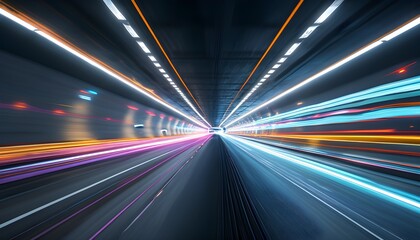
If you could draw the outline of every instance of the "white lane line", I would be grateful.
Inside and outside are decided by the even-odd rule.
[[[307,190],[300,186],[299,184],[295,183],[291,180],[285,176],[274,169],[272,169],[272,170],[285,179],[308,194],[322,203],[342,216],[353,223],[367,232],[378,239],[383,239],[370,230],[359,223],[355,220],[345,214],[332,206]]]
[[[194,154],[191,158],[186,161],[164,185],[158,193],[148,204],[124,230],[123,233],[127,231],[144,213],[154,202],[163,192],[166,188],[172,181],[175,177],[190,161],[190,160],[194,158],[195,154]],[[209,137],[205,142],[201,144],[195,152],[196,153],[200,150],[203,145],[208,142]]]
[[[118,176],[131,170],[150,162],[177,150],[179,149],[174,149],[176,150],[173,150],[153,158],[134,166],[115,174],[88,186],[62,197],[43,205],[30,211],[20,215],[1,224],[0,225],[0,229],[1,229],[20,220],[29,216],[33,214],[51,206],[71,197],[89,189],[102,183]]]
[[[269,165],[273,165],[266,160],[262,161],[260,161],[253,157],[253,158],[267,167],[283,178],[291,183],[311,196],[322,203],[342,216],[353,223],[367,232],[373,236],[378,239],[383,239],[370,230],[348,216],[321,199],[309,191],[305,189],[298,184],[293,181],[279,172],[274,168]],[[249,153],[243,148],[240,145],[233,143],[245,152]]]

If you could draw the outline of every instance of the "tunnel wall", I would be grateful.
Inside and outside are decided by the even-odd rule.
[[[0,145],[23,144],[45,142],[55,142],[94,139],[133,138],[154,137],[168,135],[181,135],[191,133],[197,130],[192,124],[161,111],[148,107],[146,103],[140,104],[91,85],[80,80],[10,54],[0,52],[0,77],[1,81],[0,94]],[[144,124],[144,128],[134,128],[133,124]],[[161,133],[163,129],[167,129],[166,133]]]

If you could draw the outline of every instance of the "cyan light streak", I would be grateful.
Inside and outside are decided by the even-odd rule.
[[[255,149],[287,161],[301,166],[350,187],[357,189],[362,190],[375,196],[380,197],[401,206],[420,213],[420,197],[379,184],[359,176],[334,168],[323,164],[308,160],[302,157],[285,152],[275,148],[267,146],[237,137],[225,134],[221,135],[233,142],[245,144],[248,148]]]
[[[249,126],[254,126],[271,122],[278,121],[323,113],[330,111],[335,111],[345,109],[358,107],[366,105],[388,101],[420,96],[420,76],[411,78],[383,85],[372,88],[320,103],[300,108],[284,113],[261,119],[249,124],[242,125],[241,127],[235,127],[230,129],[230,131],[242,130]],[[385,111],[374,113],[377,114],[383,114],[383,116],[377,118],[388,117],[394,115],[399,118],[400,110],[395,111]],[[361,121],[364,119],[355,117],[354,120],[351,118],[347,118],[348,121]],[[410,108],[410,113],[415,113],[417,109]],[[322,121],[315,124],[329,124],[327,120],[323,123]],[[335,119],[340,123],[345,122],[344,119]],[[366,116],[373,120],[370,115],[362,115],[358,117]],[[297,125],[298,126],[305,126],[305,124]],[[313,123],[310,120],[308,124]],[[295,126],[287,126],[291,128]],[[331,123],[334,123],[332,119]]]
[[[382,109],[368,112],[360,114],[356,114],[341,116],[332,116],[330,117],[311,120],[288,122],[275,124],[271,124],[254,126],[240,128],[229,130],[232,131],[243,131],[272,129],[276,129],[296,127],[302,127],[320,125],[337,124],[344,123],[365,121],[372,120],[388,118],[420,116],[420,106],[416,107],[407,107],[386,109]]]

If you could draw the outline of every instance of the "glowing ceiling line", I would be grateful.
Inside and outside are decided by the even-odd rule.
[[[287,51],[271,68],[258,82],[248,93],[238,104],[230,113],[227,117],[223,119],[219,125],[219,128],[224,123],[225,123],[227,119],[231,117],[236,110],[245,103],[248,98],[274,73],[288,58],[300,45],[303,41],[311,35],[320,24],[326,20],[341,4],[345,0],[335,0],[311,26],[299,37],[298,41],[293,44]],[[227,111],[234,100],[233,100],[226,111]],[[245,83],[246,84],[250,77],[249,77]],[[239,93],[235,96],[235,100]],[[243,85],[240,90],[242,90]]]
[[[98,62],[98,60],[90,55],[81,53],[71,46],[69,43],[61,41],[48,33],[41,30],[10,12],[2,7],[6,7],[3,4],[0,8],[0,14],[34,32],[60,47],[76,56],[84,61],[106,73],[114,78],[146,96],[152,100],[177,113],[193,122],[198,125],[204,128],[208,128],[203,123],[192,117],[178,110],[174,107],[162,100],[154,96],[150,93],[126,79],[130,79],[112,68],[109,68]]]
[[[290,88],[286,90],[269,100],[251,110],[237,118],[233,120],[223,127],[227,127],[251,114],[272,103],[276,101],[286,95],[321,77],[322,76],[336,69],[371,50],[384,43],[409,30],[415,27],[420,24],[420,17],[416,16],[415,18],[407,22],[394,30],[390,33],[388,33],[368,45],[361,48],[355,52],[339,61],[321,71],[310,77]]]
[[[226,113],[227,113],[234,102],[235,101],[242,90],[249,81],[259,66],[271,49],[285,29],[296,13],[304,2],[303,0],[299,0],[299,1],[290,14],[279,30],[274,38],[257,63],[254,67],[249,75],[236,94],[229,104],[222,117],[222,121],[219,125],[219,127],[223,124],[225,117]],[[248,98],[251,94],[250,93],[244,98]],[[260,83],[264,82],[265,80],[261,81],[260,79]],[[236,107],[232,112],[236,111]],[[231,114],[230,115],[225,119],[229,118]]]
[[[176,85],[158,62],[156,58],[152,55],[150,50],[143,41],[139,41],[140,37],[131,26],[123,15],[113,3],[111,0],[103,0],[108,8],[123,25],[127,31],[136,41],[152,62],[166,79],[169,83],[178,93],[182,98],[195,113],[210,127],[211,126],[208,122],[198,111],[182,91]],[[140,10],[135,1],[132,1],[134,5],[140,16],[146,25],[154,39],[168,61],[170,65],[186,89],[189,94],[203,113],[204,112],[199,104],[175,68],[175,67],[158,40],[153,31]]]

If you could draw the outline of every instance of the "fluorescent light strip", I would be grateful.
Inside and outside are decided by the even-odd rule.
[[[271,69],[273,70],[269,70],[268,73],[271,74],[275,72],[275,70]]]
[[[35,31],[36,29],[35,27],[28,23],[13,15],[3,9],[0,8],[0,14],[6,17],[15,22],[31,31]]]
[[[187,101],[188,104],[201,119],[210,126],[210,125],[207,121],[197,110],[185,97],[183,93],[179,90],[176,90],[181,94],[179,95],[183,96],[185,101]],[[118,12],[122,17],[122,15],[115,6],[110,0],[104,0],[105,4],[107,4],[108,8],[117,16],[116,13],[114,12]],[[150,55],[148,55],[148,56],[153,63],[159,70],[161,73],[165,73],[165,70],[162,69],[160,64],[159,64],[154,56]],[[151,52],[144,42],[138,41],[137,42],[146,54],[147,53],[151,53]],[[127,25],[123,23],[129,33],[132,34],[127,26],[130,26],[131,30],[135,33],[134,29],[132,29],[130,25],[127,24]],[[168,78],[165,76],[164,76],[164,77]]]
[[[281,59],[277,62],[280,63],[284,63],[286,61],[287,57],[284,57],[280,58]]]
[[[354,53],[343,59],[330,66],[318,73],[305,80],[298,84],[290,88],[268,101],[260,105],[252,110],[241,116],[235,119],[224,127],[227,127],[249,115],[270,104],[275,101],[292,92],[313,81],[333,70],[360,56],[385,42],[390,40],[407,31],[419,25],[420,23],[420,17],[416,17],[416,18],[403,25],[395,30],[388,34],[387,34],[378,41],[376,41],[360,49]],[[232,115],[234,111],[232,111],[224,121],[220,125],[220,126]],[[239,105],[235,108],[236,110]]]
[[[72,48],[63,43],[46,33],[38,30],[34,31],[41,36],[76,56],[88,63],[104,72],[123,83],[158,103],[175,112],[188,119],[198,125],[204,128],[208,128],[203,123],[194,118],[189,116],[182,112],[178,110],[174,107],[163,101],[155,97],[149,93],[130,82],[125,79],[117,74],[111,71],[97,62],[94,61],[88,57],[78,52]]]
[[[289,56],[290,55],[298,48],[301,43],[294,43],[290,48],[285,54],[285,56]]]
[[[339,7],[344,0],[337,0],[333,2],[324,12],[315,22],[315,24],[319,24],[323,22]]]
[[[132,29],[131,25],[124,23],[123,25],[129,34],[134,38],[139,38],[138,34],[137,34],[133,28]]]
[[[272,68],[276,69],[283,63],[287,60],[287,56],[291,55],[297,48],[301,43],[300,41],[300,43],[296,43],[291,46],[289,50],[285,53],[283,57],[279,59],[279,61]],[[324,20],[344,1],[342,0],[335,0],[330,6],[318,19],[324,18]],[[303,39],[308,37],[318,26],[319,25],[315,26],[311,26],[301,35],[300,39],[304,38]],[[225,123],[228,118],[234,113],[233,109],[232,111],[227,117],[223,119],[219,125],[219,127],[224,123]],[[241,104],[242,106],[241,101],[235,109],[239,109],[238,108]],[[269,75],[267,75],[263,77],[265,78],[265,79],[269,77]],[[267,80],[262,81],[263,82]]]
[[[258,110],[268,105],[286,95],[298,89],[331,71],[334,70],[339,67],[352,60],[365,53],[378,46],[383,43],[381,41],[377,41],[365,47],[345,58],[318,73],[296,85],[288,89],[270,100],[248,112],[240,117],[239,117],[232,121],[228,124],[225,126],[227,127],[249,115]]]
[[[145,53],[151,53],[151,52],[147,47],[144,42],[139,41],[137,42],[142,49]]]
[[[303,33],[299,39],[304,39],[308,37],[309,37],[310,33],[311,35],[312,33],[319,25],[315,25],[317,26],[311,26]]]
[[[111,0],[103,0],[104,2],[114,15],[118,20],[126,20],[126,19],[122,14],[116,7]]]
[[[405,32],[415,27],[420,24],[420,17],[417,17],[416,19],[401,27],[394,31],[390,34],[386,36],[379,40],[384,41],[388,41]]]

